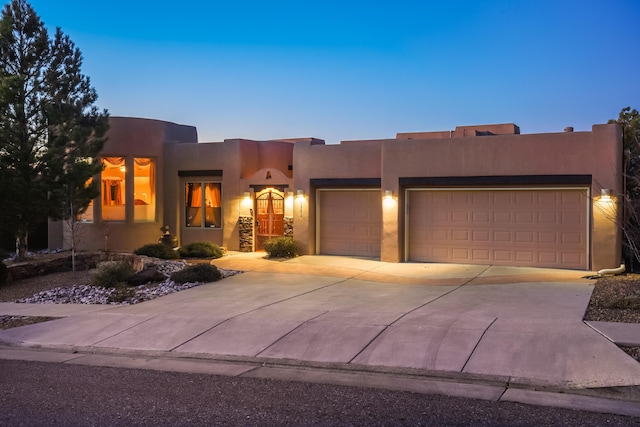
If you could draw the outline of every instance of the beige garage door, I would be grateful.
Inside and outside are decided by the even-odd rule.
[[[586,189],[564,189],[508,190],[493,189],[489,190],[408,190],[408,224],[407,229],[408,259],[412,261],[486,264],[581,269],[588,269],[587,249],[588,245],[588,201]]]
[[[319,244],[318,253],[330,255],[341,255],[371,257],[380,257],[382,199],[380,190],[319,190],[318,195],[318,214],[318,240]]]

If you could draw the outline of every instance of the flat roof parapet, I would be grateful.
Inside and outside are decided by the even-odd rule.
[[[438,139],[455,138],[472,137],[494,135],[513,135],[520,134],[520,128],[511,122],[506,124],[471,125],[469,126],[457,126],[455,130],[445,131],[419,132],[414,132],[396,133],[396,139]]]

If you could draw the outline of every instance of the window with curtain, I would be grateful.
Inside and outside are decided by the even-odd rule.
[[[221,184],[212,182],[189,182],[185,184],[185,227],[213,228],[222,228],[221,207]]]
[[[102,219],[105,221],[125,221],[125,178],[126,166],[125,157],[103,157],[102,160],[104,167],[101,177],[102,207]]]
[[[141,222],[152,222],[156,220],[156,202],[155,171],[155,161],[150,158],[134,158],[134,221]]]

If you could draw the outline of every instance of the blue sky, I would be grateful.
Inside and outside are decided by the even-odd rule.
[[[438,1],[275,1],[121,1],[31,0],[31,4],[49,28],[61,27],[83,52],[84,67],[100,97],[98,104],[113,115],[153,118],[197,126],[200,142],[237,138],[263,139],[312,136],[334,143],[349,139],[394,138],[396,132],[447,130],[463,125],[513,122],[520,126],[522,133],[561,132],[566,125],[582,131],[616,116],[625,105],[640,109],[640,54],[640,0]]]

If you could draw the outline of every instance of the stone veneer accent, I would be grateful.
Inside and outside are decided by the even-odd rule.
[[[254,238],[253,233],[253,217],[249,216],[240,216],[238,220],[239,226],[239,246],[240,252],[253,252],[253,242]]]
[[[293,217],[284,217],[284,236],[287,237],[293,237],[293,231],[294,221]]]

